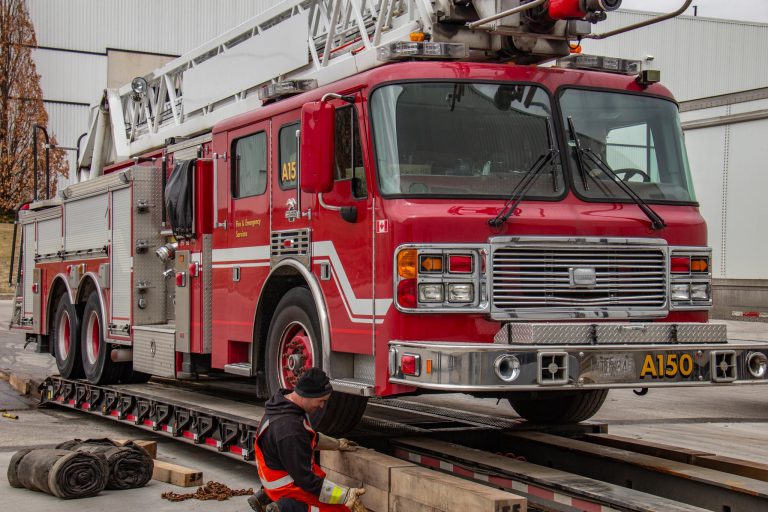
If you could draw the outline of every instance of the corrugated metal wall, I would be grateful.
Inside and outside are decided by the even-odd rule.
[[[48,114],[49,121],[48,128],[50,134],[55,135],[58,144],[62,146],[75,147],[78,138],[81,134],[87,131],[90,114],[90,107],[82,105],[50,102],[45,102],[45,107]],[[69,163],[70,175],[75,168],[75,152],[67,152],[67,158]],[[60,190],[62,183],[59,183]]]
[[[78,137],[89,128],[89,105],[98,101],[107,84],[108,66],[107,49],[114,49],[179,56],[280,2],[276,0],[133,0],[129,1],[105,0],[26,0],[30,15],[35,27],[39,47],[33,54],[41,82],[45,104],[49,117],[49,133],[55,135],[59,144],[65,146],[75,146]],[[67,154],[72,175],[75,167],[75,153],[71,152]]]
[[[584,40],[582,44],[585,53],[597,54],[642,60],[650,55],[654,57],[648,67],[661,70],[663,83],[673,92],[679,101],[684,101],[768,86],[768,66],[761,65],[768,53],[768,24],[764,24],[691,17],[685,16],[603,40]],[[609,14],[608,21],[593,27],[594,32],[603,32],[651,18],[651,14],[632,11],[618,11]]]
[[[36,30],[39,46],[102,53],[108,48],[180,55],[280,2],[273,0],[44,0],[26,0]]]
[[[41,86],[44,92],[45,99],[51,101],[63,101],[89,104],[95,101],[101,96],[107,80],[107,56],[42,49],[36,49],[32,54],[38,71],[41,76]]]

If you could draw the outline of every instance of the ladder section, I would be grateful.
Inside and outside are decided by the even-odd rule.
[[[318,86],[330,83],[382,64],[376,57],[376,49],[396,41],[408,40],[410,32],[431,31],[433,7],[428,0],[287,0],[142,78],[115,90],[107,90],[100,111],[110,118],[114,150],[118,161],[163,145],[168,138],[188,136],[208,130],[219,120],[259,107],[262,103],[256,94],[258,86],[272,81],[296,78],[317,80]],[[97,115],[79,168],[90,168],[93,153],[109,154],[109,148],[95,140],[99,132],[98,119]]]

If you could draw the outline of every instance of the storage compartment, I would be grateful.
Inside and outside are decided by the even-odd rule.
[[[175,327],[170,325],[160,325],[158,326],[134,326],[133,331],[133,366],[134,370],[158,376],[176,378],[175,357]]]

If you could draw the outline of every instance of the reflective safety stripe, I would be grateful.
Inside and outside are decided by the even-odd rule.
[[[335,487],[332,492],[331,499],[329,500],[329,504],[337,504],[339,503],[342,496],[342,489],[339,487]]]
[[[315,506],[311,506],[310,508],[310,512],[320,512],[320,510],[319,508]]]
[[[259,427],[257,435],[260,435],[268,427],[270,422],[269,419],[266,419]]]
[[[323,482],[320,495],[318,499],[322,503],[331,504],[333,505],[345,502],[349,492],[349,488],[344,486],[339,485],[325,478]]]
[[[283,477],[273,481],[268,481],[263,478],[260,479],[264,488],[270,490],[274,490],[285,486],[290,484],[294,482],[293,478],[289,474]]]

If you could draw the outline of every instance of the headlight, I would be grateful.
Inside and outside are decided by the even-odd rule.
[[[686,284],[671,284],[671,294],[672,300],[679,301],[686,301],[690,300],[691,296],[690,289],[690,285]]]
[[[474,301],[473,292],[474,284],[449,284],[448,289],[448,301],[454,303],[470,303]]]
[[[419,302],[443,302],[443,284],[419,284]]]
[[[710,286],[705,283],[695,283],[690,285],[690,298],[693,300],[702,300],[706,301],[710,300]]]

